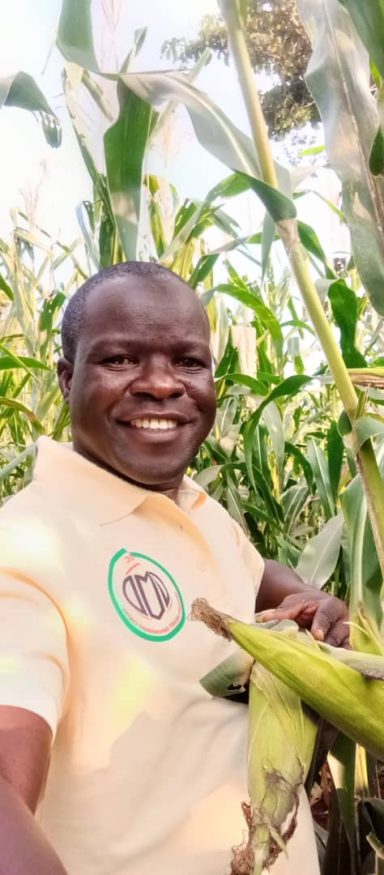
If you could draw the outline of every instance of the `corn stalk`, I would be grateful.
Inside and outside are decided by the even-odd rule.
[[[287,253],[290,263],[304,302],[327,360],[352,429],[351,438],[364,485],[372,528],[381,569],[384,579],[384,486],[371,441],[367,440],[360,448],[355,423],[359,416],[359,399],[327,319],[310,272],[308,258],[299,238],[296,218],[277,220],[277,229]],[[228,29],[230,49],[237,72],[248,115],[262,178],[271,188],[278,190],[278,183],[266,126],[245,40],[238,0],[219,0],[219,4]]]

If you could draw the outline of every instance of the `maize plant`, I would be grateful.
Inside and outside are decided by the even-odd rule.
[[[274,676],[258,662],[253,662],[249,655],[239,651],[200,680],[202,685],[211,695],[228,696],[233,689],[243,688],[249,678],[249,716],[248,777],[250,804],[243,803],[243,812],[248,830],[248,839],[242,846],[233,848],[231,875],[242,875],[249,873],[260,875],[266,867],[270,867],[281,851],[285,851],[286,844],[295,829],[300,794],[309,769],[316,739],[317,728],[316,719],[305,710],[297,694]],[[284,750],[284,755],[278,763],[277,753]]]
[[[248,828],[248,843],[234,851],[232,875],[258,875],[271,866],[294,832],[300,791],[303,787],[314,750],[316,735],[316,723],[303,707],[301,700],[315,712],[376,757],[384,759],[384,724],[382,718],[384,703],[384,648],[375,627],[362,611],[357,617],[357,625],[367,644],[371,644],[371,652],[340,650],[314,640],[310,634],[302,632],[290,621],[264,628],[257,624],[247,624],[215,610],[202,598],[193,604],[192,618],[202,621],[216,633],[233,640],[255,660],[249,673],[250,687],[249,713],[248,782],[250,803],[243,806]],[[217,680],[217,670],[201,680],[203,685],[212,694],[223,694],[230,675],[230,664],[219,670],[220,684]],[[237,675],[236,682],[244,683],[244,666],[241,679]],[[262,719],[262,732],[258,727]]]

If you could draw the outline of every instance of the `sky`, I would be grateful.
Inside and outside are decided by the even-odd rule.
[[[3,17],[0,35],[0,76],[7,76],[21,69],[34,76],[63,125],[63,147],[53,151],[45,142],[39,125],[29,113],[15,108],[3,108],[0,118],[0,130],[2,159],[0,169],[0,233],[10,226],[9,210],[26,200],[32,210],[35,205],[37,219],[54,233],[65,234],[75,230],[74,205],[79,199],[90,196],[90,184],[75,142],[62,94],[61,75],[63,61],[54,44],[62,0],[13,0]],[[137,70],[169,69],[170,62],[160,57],[161,44],[169,37],[181,35],[188,37],[195,35],[203,14],[216,11],[216,0],[195,0],[188,4],[175,0],[142,0],[138,3],[131,0],[98,0],[94,4],[94,27],[100,56],[114,67],[113,53],[122,59],[131,46],[135,29],[144,26],[149,28],[142,52],[137,60]],[[176,186],[186,194],[202,195],[228,172],[196,144],[190,127],[186,121],[179,123],[174,143],[168,142],[168,169]],[[215,96],[237,124],[247,127],[246,116],[239,99],[237,81],[231,72],[220,63],[218,75],[214,73],[213,67],[200,76],[200,85]],[[116,13],[119,22],[115,35],[108,26],[102,6]]]
[[[63,146],[55,151],[46,144],[40,127],[30,113],[14,108],[4,107],[0,114],[1,161],[0,166],[0,236],[6,236],[11,227],[10,210],[15,207],[26,207],[37,223],[66,244],[80,233],[76,217],[76,208],[80,201],[91,196],[90,182],[76,143],[63,97],[61,79],[63,60],[55,46],[55,39],[62,0],[12,0],[3,14],[0,35],[0,78],[22,69],[34,76],[63,125]],[[144,47],[137,60],[137,70],[151,70],[169,67],[170,62],[160,56],[162,42],[174,36],[194,37],[203,14],[217,12],[216,0],[139,0],[94,0],[93,7],[95,37],[100,58],[111,67],[124,58],[132,44],[135,29],[146,26],[148,31]],[[184,109],[166,142],[162,142],[162,156],[152,154],[150,170],[165,173],[182,195],[202,198],[211,187],[228,174],[228,170],[198,145]],[[239,127],[248,133],[248,123],[234,70],[214,60],[200,75],[198,82]],[[303,219],[310,222],[315,214],[326,248],[331,251],[344,248],[344,239],[334,240],[339,231],[328,209],[311,197],[300,201]],[[257,229],[261,214],[254,198],[243,202],[239,216],[245,234]],[[325,195],[337,200],[338,190],[335,180],[323,175],[320,184]]]

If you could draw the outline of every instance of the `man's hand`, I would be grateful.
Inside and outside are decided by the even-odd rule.
[[[265,567],[256,602],[256,612],[263,612],[263,621],[274,620],[291,619],[296,621],[300,627],[309,629],[316,640],[325,642],[334,646],[348,646],[349,636],[348,613],[346,605],[340,600],[312,586],[305,584],[294,570],[273,560],[265,560]]]
[[[349,639],[348,611],[346,606],[341,600],[321,591],[315,591],[308,586],[308,593],[295,593],[287,596],[276,609],[266,611],[262,617],[263,621],[272,620],[292,619],[302,628],[309,629],[315,639],[337,647],[344,647],[348,645]]]

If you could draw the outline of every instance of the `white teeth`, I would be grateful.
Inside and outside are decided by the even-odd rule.
[[[136,428],[140,428],[156,430],[167,430],[175,428],[177,426],[177,422],[170,419],[165,419],[145,418],[143,419],[138,419],[132,420],[130,424]]]

